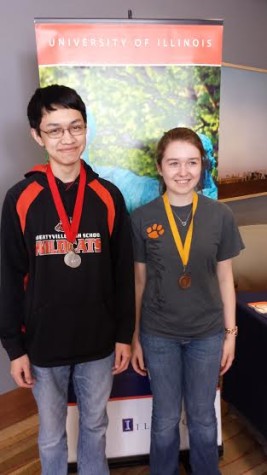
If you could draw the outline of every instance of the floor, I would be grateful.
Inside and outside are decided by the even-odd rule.
[[[38,418],[35,405],[31,393],[27,390],[17,389],[6,394],[0,396],[0,475],[35,475],[40,474],[40,468],[37,445]],[[226,404],[222,402],[223,455],[220,460],[220,467],[222,475],[267,475],[267,456],[256,438],[239,416],[229,409]],[[111,475],[149,475],[149,468],[146,464],[133,467],[122,467],[111,470]],[[181,475],[186,475],[185,469],[181,466]]]

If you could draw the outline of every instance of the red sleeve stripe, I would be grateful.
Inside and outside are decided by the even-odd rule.
[[[29,273],[27,273],[24,277],[24,290],[26,290],[28,285],[29,277]]]
[[[36,182],[33,182],[23,191],[19,198],[16,206],[16,210],[18,214],[22,231],[24,233],[25,229],[27,213],[31,204],[36,198],[42,190],[44,186],[42,186]]]
[[[88,186],[94,190],[99,197],[105,204],[107,208],[108,216],[108,224],[110,236],[112,234],[114,226],[115,214],[115,208],[113,199],[109,191],[96,179],[95,178],[92,182],[88,183]]]
[[[39,172],[46,173],[47,169],[47,165],[45,164],[38,164],[34,166],[31,170],[31,172]]]

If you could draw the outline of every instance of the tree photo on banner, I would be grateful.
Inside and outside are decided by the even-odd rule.
[[[222,43],[222,22],[203,21],[193,23],[189,21],[122,21],[64,20],[55,22],[46,20],[36,20],[36,33],[40,83],[42,87],[55,83],[64,84],[77,90],[86,104],[88,120],[87,146],[82,158],[101,176],[115,183],[122,191],[129,211],[159,196],[159,183],[154,159],[157,141],[163,133],[173,127],[182,126],[190,127],[199,134],[207,154],[209,166],[205,173],[203,194],[217,199],[217,166]]]

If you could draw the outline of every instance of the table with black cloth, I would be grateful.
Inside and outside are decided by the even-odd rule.
[[[231,368],[225,375],[223,381],[222,394],[222,398],[234,406],[252,425],[258,431],[267,439],[267,314],[261,314],[247,305],[252,302],[267,301],[267,289],[266,292],[241,292],[237,293],[237,298],[236,313],[239,332],[236,342],[236,354],[235,359]]]

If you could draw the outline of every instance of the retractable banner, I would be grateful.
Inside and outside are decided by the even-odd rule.
[[[40,82],[41,86],[57,83],[73,87],[79,93],[86,104],[88,119],[87,147],[83,157],[101,176],[115,183],[122,190],[129,212],[159,195],[159,184],[154,159],[156,144],[163,133],[173,127],[182,126],[193,128],[201,137],[209,162],[209,169],[205,172],[203,194],[217,199],[217,161],[223,26],[221,21],[194,21],[102,20],[55,20],[37,19],[35,25]]]
[[[87,146],[82,158],[102,177],[114,182],[122,191],[129,211],[159,196],[159,183],[154,159],[157,142],[164,132],[178,126],[190,127],[198,133],[203,143],[210,166],[205,172],[203,193],[207,196],[217,199],[217,163],[222,45],[223,26],[221,21],[81,20],[46,20],[37,19],[35,23],[40,83],[42,87],[57,83],[66,85],[77,90],[86,104],[88,124]],[[109,425],[107,435],[107,455],[110,461],[123,458],[147,455],[149,451],[152,398],[148,379],[140,376],[130,368],[126,372],[116,377],[108,405]],[[77,455],[78,415],[74,394],[70,387],[67,426],[69,463],[75,463]],[[188,436],[185,413],[183,412],[180,425],[181,439],[181,449],[188,449]],[[221,446],[220,392],[218,388],[215,405],[218,427],[218,445]]]

